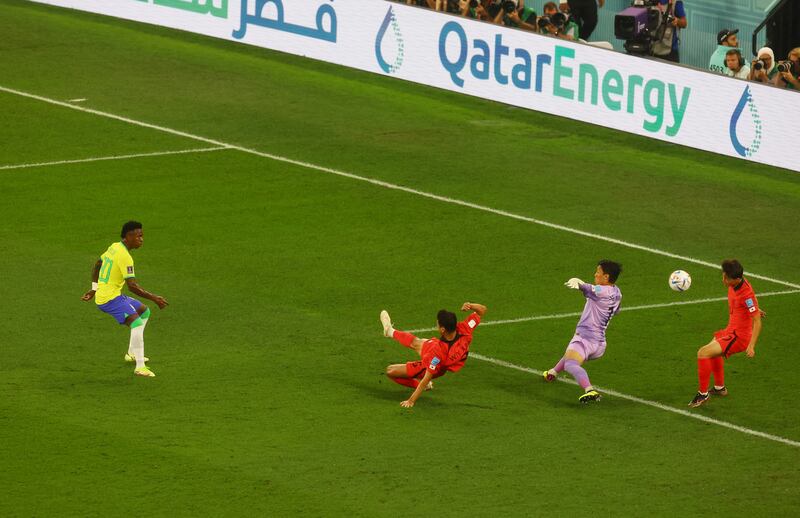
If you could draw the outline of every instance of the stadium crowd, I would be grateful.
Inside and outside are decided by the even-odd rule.
[[[588,41],[598,23],[598,9],[604,6],[605,0],[569,0],[558,3],[551,1],[544,2],[540,16],[533,5],[533,0],[394,0],[399,2],[454,14],[496,24],[574,41]],[[760,48],[755,59],[748,63],[739,47],[738,29],[725,29],[720,30],[717,37],[717,48],[710,58],[708,69],[713,72],[744,80],[757,82],[800,92],[800,47],[792,49],[786,58],[779,61],[769,47]],[[686,10],[682,0],[657,0],[660,9],[666,14],[667,30],[658,34],[658,41],[653,42],[653,57],[679,63],[680,31],[688,26]]]

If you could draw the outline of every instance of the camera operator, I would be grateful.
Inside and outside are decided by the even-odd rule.
[[[543,34],[555,36],[564,39],[575,41],[579,40],[579,26],[566,15],[558,11],[558,6],[553,2],[547,2],[543,8],[543,16],[536,20],[540,30]]]
[[[659,9],[662,13],[665,19],[662,26],[658,29],[657,34],[658,38],[655,42],[654,49],[654,55],[659,58],[677,63],[679,62],[680,30],[688,26],[685,8],[682,0],[659,0]]]
[[[717,36],[717,48],[710,58],[708,67],[710,71],[722,74],[726,72],[726,62],[728,53],[732,49],[738,49],[738,29],[722,29]]]
[[[768,47],[762,47],[757,54],[757,59],[753,60],[751,64],[751,70],[747,80],[768,84],[772,82],[778,73],[774,57],[774,53],[772,49]]]
[[[750,69],[738,48],[727,50],[725,62],[725,73],[726,75],[740,79],[747,79],[750,73]]]
[[[514,27],[533,32],[539,32],[536,23],[537,16],[535,10],[531,7],[526,7],[523,0],[495,0],[489,7],[489,15],[494,17],[493,19],[494,23],[504,25],[510,27]]]
[[[598,4],[601,9],[604,5],[606,0],[561,0],[560,9],[563,12],[569,12],[573,20],[579,27],[579,38],[586,40],[590,37],[597,25],[598,19]]]
[[[779,87],[800,91],[800,46],[791,50],[786,61],[779,62],[776,68],[777,72],[774,79],[774,84]]]

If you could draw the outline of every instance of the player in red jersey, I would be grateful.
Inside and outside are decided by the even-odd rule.
[[[432,380],[444,375],[447,371],[456,372],[463,367],[467,359],[474,329],[480,322],[486,310],[485,306],[480,304],[465,302],[460,309],[473,312],[463,321],[458,323],[455,313],[440,309],[437,315],[437,326],[441,337],[424,340],[410,333],[394,330],[388,313],[384,310],[380,314],[380,319],[384,329],[384,336],[392,338],[406,347],[414,349],[420,356],[421,360],[400,364],[393,364],[386,367],[386,375],[395,382],[415,389],[410,398],[400,403],[402,407],[411,408],[424,390],[432,389]]]
[[[699,349],[697,355],[699,386],[698,393],[689,404],[690,407],[698,407],[708,401],[710,395],[726,396],[728,392],[724,383],[724,360],[737,353],[745,351],[747,356],[751,358],[755,355],[755,346],[762,327],[761,319],[766,314],[759,308],[757,299],[751,285],[743,276],[743,268],[737,259],[729,259],[722,262],[722,280],[728,288],[729,322],[726,328],[716,332],[711,342]],[[710,378],[713,371],[714,387],[709,391]]]

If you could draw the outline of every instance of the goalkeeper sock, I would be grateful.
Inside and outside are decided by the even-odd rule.
[[[591,387],[591,384],[587,373],[576,360],[569,359],[565,361],[565,369],[578,383],[584,390]]]

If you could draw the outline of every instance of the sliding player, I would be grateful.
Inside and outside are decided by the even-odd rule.
[[[480,322],[487,308],[480,304],[465,302],[462,306],[462,311],[473,311],[464,321],[458,322],[455,314],[445,310],[440,310],[437,315],[437,324],[440,337],[425,340],[406,332],[394,330],[389,315],[385,310],[380,313],[380,318],[384,331],[384,336],[392,338],[404,346],[415,350],[420,356],[420,360],[406,363],[389,365],[386,369],[386,375],[395,382],[415,389],[409,398],[401,403],[402,407],[411,408],[423,392],[432,388],[432,379],[442,376],[448,371],[456,372],[463,367],[467,359],[474,329]]]
[[[606,348],[605,332],[612,317],[619,312],[622,295],[615,283],[622,269],[621,264],[607,260],[600,260],[594,274],[595,286],[576,278],[571,278],[564,284],[570,288],[580,290],[587,300],[575,333],[562,358],[553,368],[543,373],[544,380],[551,383],[561,371],[566,369],[584,390],[584,394],[579,397],[579,402],[586,403],[599,400],[601,395],[591,384],[587,373],[582,365],[585,361],[598,359],[603,356]]]
[[[135,278],[133,260],[129,251],[141,247],[143,243],[142,223],[129,221],[123,225],[121,233],[122,240],[111,245],[95,264],[92,273],[92,289],[83,295],[82,300],[89,301],[94,297],[98,308],[116,319],[119,324],[129,326],[131,331],[129,346],[125,361],[136,362],[134,375],[146,377],[155,377],[155,374],[144,364],[149,360],[144,355],[144,347],[143,334],[150,315],[149,308],[137,300],[121,293],[123,283],[132,292],[156,303],[161,310],[169,304],[164,298],[146,291],[139,286]]]
[[[758,302],[752,287],[743,276],[743,268],[737,259],[729,259],[722,262],[722,281],[728,288],[729,322],[726,328],[716,332],[712,341],[700,348],[697,353],[699,387],[698,392],[688,406],[698,407],[707,402],[710,394],[720,396],[727,396],[728,391],[724,383],[724,360],[737,353],[745,351],[748,358],[754,357],[756,343],[762,327],[761,319],[766,314],[759,309]],[[710,377],[713,371],[714,388],[709,392]]]

